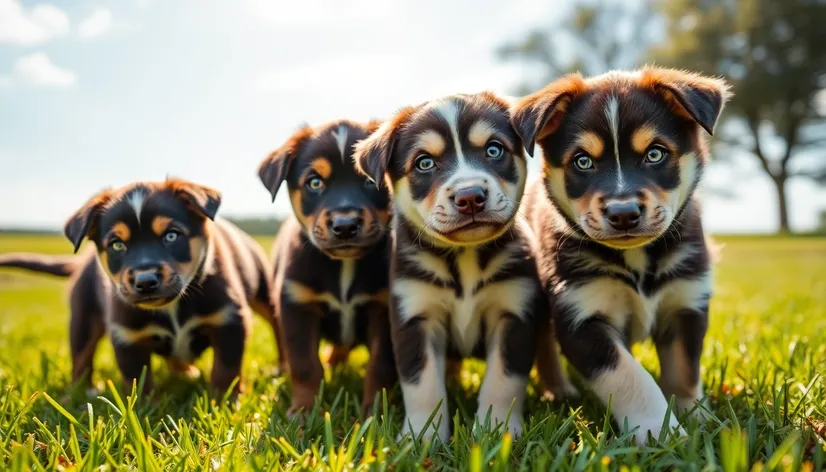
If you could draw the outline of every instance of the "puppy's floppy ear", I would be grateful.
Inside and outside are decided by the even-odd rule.
[[[259,165],[258,174],[261,181],[270,193],[274,203],[279,188],[287,176],[292,162],[306,140],[312,136],[313,132],[309,126],[304,126],[294,134],[280,147],[269,154]]]
[[[401,110],[391,119],[384,122],[373,131],[371,135],[355,144],[353,157],[356,170],[360,173],[369,177],[375,182],[377,187],[381,184],[393,153],[399,127],[403,125],[407,119],[413,112],[414,108],[408,107]],[[374,127],[376,122],[371,122]]]
[[[712,135],[721,112],[730,95],[729,87],[724,80],[704,76],[691,72],[663,68],[645,67],[641,72],[641,82],[642,86],[652,89],[664,98],[675,113],[687,119],[696,123]]]
[[[220,192],[212,188],[189,182],[182,181],[178,181],[175,185],[176,194],[185,199],[190,206],[199,214],[203,217],[214,220],[221,203],[221,196]]]
[[[109,202],[111,198],[111,190],[107,189],[94,196],[89,200],[67,220],[64,226],[64,234],[72,243],[75,254],[81,245],[85,237],[94,235],[98,228],[98,219],[101,211],[105,204]]]
[[[534,156],[534,149],[536,141],[542,139],[557,130],[570,103],[574,98],[585,90],[586,85],[581,75],[577,73],[565,76],[549,84],[540,90],[518,100],[511,108],[510,113],[512,126],[523,141],[526,150],[530,156]]]

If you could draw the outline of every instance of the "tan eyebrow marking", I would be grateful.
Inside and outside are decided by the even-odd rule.
[[[117,222],[111,227],[110,233],[119,239],[124,242],[128,241],[131,236],[131,231],[125,223],[121,222]]]
[[[166,232],[172,222],[172,218],[164,216],[156,216],[152,222],[152,230],[156,235],[161,236]]]
[[[329,178],[332,172],[332,168],[330,163],[327,159],[323,157],[319,157],[312,161],[311,166],[319,175],[323,179]]]
[[[604,151],[604,141],[595,133],[590,131],[586,131],[581,133],[577,136],[576,143],[580,148],[594,158],[598,158],[602,156]]]
[[[484,146],[496,130],[493,124],[484,119],[478,119],[470,128],[468,134],[468,138],[471,144],[476,147],[480,147]]]
[[[441,155],[444,151],[446,144],[444,137],[436,131],[431,129],[423,132],[418,135],[415,145],[416,148],[429,154],[435,156]]]
[[[632,133],[631,140],[632,147],[636,153],[641,154],[645,152],[650,145],[654,142],[657,135],[657,131],[655,127],[649,124],[646,124],[637,129]]]

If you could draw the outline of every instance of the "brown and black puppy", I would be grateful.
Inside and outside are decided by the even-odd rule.
[[[701,224],[699,204],[692,197],[709,155],[704,133],[711,133],[728,95],[723,81],[668,69],[646,68],[633,72],[613,72],[586,80],[578,75],[567,76],[520,100],[513,109],[514,122],[530,154],[537,142],[544,155],[543,185],[538,185],[526,211],[542,246],[543,282],[552,299],[554,319],[563,353],[585,378],[592,389],[606,404],[612,395],[612,412],[621,426],[627,418],[630,427],[638,427],[635,440],[644,444],[650,431],[657,438],[666,417],[668,397],[675,395],[678,410],[690,409],[703,397],[699,363],[706,329],[711,289],[709,253]],[[631,355],[629,346],[650,336],[654,340],[662,368],[659,384]],[[666,424],[677,428],[677,419],[672,415]]]
[[[388,308],[389,239],[387,235],[388,217],[388,193],[355,171],[352,156],[353,144],[367,136],[378,124],[338,121],[314,128],[304,127],[263,161],[259,170],[260,178],[274,199],[281,184],[286,180],[295,217],[284,222],[275,243],[275,269],[274,298],[285,335],[285,347],[292,380],[291,414],[311,409],[323,376],[323,368],[319,358],[319,341],[324,339],[333,344],[339,361],[345,359],[350,348],[364,343],[370,351],[362,404],[364,414],[372,407],[376,392],[395,385],[396,375],[389,329]]]
[[[250,237],[228,222],[214,219],[220,203],[220,194],[215,190],[182,180],[168,180],[163,182],[139,182],[114,190],[105,190],[88,201],[65,225],[65,233],[77,251],[84,239],[92,240],[96,248],[72,260],[62,257],[28,254],[9,254],[0,256],[0,266],[10,266],[72,277],[70,341],[73,360],[73,382],[85,378],[91,384],[94,354],[99,340],[108,332],[127,389],[147,369],[144,392],[152,389],[150,358],[153,353],[164,357],[172,370],[191,375],[199,373],[192,363],[209,346],[215,352],[210,384],[220,393],[225,392],[239,374],[251,317],[251,307],[270,320],[280,347],[279,330],[270,296],[269,270],[264,252]]]
[[[391,268],[393,344],[403,392],[406,414],[403,430],[419,434],[438,406],[432,427],[442,441],[449,440],[449,421],[445,384],[446,361],[477,356],[487,360],[487,373],[480,392],[477,416],[483,422],[490,409],[493,423],[505,423],[511,433],[520,434],[523,402],[541,326],[548,321],[548,304],[541,287],[526,226],[516,218],[527,175],[526,161],[521,140],[509,122],[508,103],[490,93],[455,95],[400,111],[374,134],[357,145],[356,162],[362,172],[392,189],[394,241]],[[559,383],[557,393],[564,393],[567,386],[557,364]]]

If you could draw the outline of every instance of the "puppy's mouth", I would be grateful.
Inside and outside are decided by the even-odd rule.
[[[121,299],[128,304],[144,310],[157,310],[162,309],[174,303],[183,295],[184,289],[183,282],[177,275],[173,280],[152,293],[144,294],[139,294],[123,285],[118,285],[117,292]]]
[[[589,215],[583,215],[580,219],[580,226],[587,236],[594,241],[606,246],[617,249],[630,249],[644,246],[660,238],[667,230],[671,221],[664,212],[660,212],[649,222],[629,231],[621,231],[604,225],[600,225],[596,219]]]
[[[316,236],[312,238],[313,244],[320,250],[333,259],[356,259],[363,256],[374,248],[381,240],[385,232],[382,230],[378,229],[366,234],[358,236],[354,238],[344,240],[336,238],[320,238]]]

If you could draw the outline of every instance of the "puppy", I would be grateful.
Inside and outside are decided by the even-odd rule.
[[[275,243],[274,299],[285,334],[285,346],[292,382],[291,414],[311,409],[324,373],[319,357],[319,343],[322,338],[334,345],[333,357],[339,362],[345,360],[350,348],[363,343],[371,351],[364,386],[362,410],[365,414],[371,410],[376,393],[395,384],[396,372],[393,361],[388,312],[389,239],[387,235],[388,213],[388,193],[355,172],[352,151],[354,143],[368,136],[378,124],[338,121],[315,128],[303,127],[262,162],[259,171],[261,180],[274,199],[282,182],[286,180],[294,216],[283,223]]]
[[[650,431],[657,438],[667,414],[668,399],[674,394],[678,410],[690,409],[703,397],[699,363],[707,326],[711,286],[709,254],[702,228],[699,204],[692,196],[702,174],[709,154],[703,135],[712,131],[728,96],[724,81],[672,70],[647,67],[635,72],[613,72],[586,80],[578,75],[566,76],[516,103],[512,111],[516,128],[531,155],[537,142],[544,155],[543,182],[533,190],[525,212],[542,244],[542,278],[552,300],[554,320],[563,352],[605,404],[612,397],[611,410],[619,424],[637,428],[636,441],[644,444]],[[662,366],[659,384],[629,353],[631,344],[652,337]],[[671,428],[679,425],[673,414],[666,421]]]
[[[150,360],[153,353],[163,356],[173,371],[194,375],[199,372],[191,363],[210,345],[215,352],[210,384],[220,393],[225,392],[240,374],[241,363],[253,308],[270,321],[280,347],[280,329],[275,319],[265,253],[251,238],[227,221],[213,221],[222,199],[217,191],[187,181],[171,179],[163,182],[139,182],[114,190],[106,190],[93,197],[68,220],[64,229],[76,252],[85,238],[92,240],[96,248],[74,258],[28,254],[8,254],[0,257],[0,266],[9,266],[72,277],[70,337],[74,383],[83,379],[90,386],[95,349],[106,332],[113,342],[115,356],[127,390],[146,367],[144,394],[153,389]],[[240,391],[240,380],[233,390]]]
[[[403,429],[418,434],[423,431],[430,415],[439,407],[432,426],[443,442],[449,439],[449,420],[445,387],[446,360],[480,356],[487,360],[487,374],[480,391],[477,417],[484,422],[489,409],[493,423],[504,423],[513,434],[521,434],[522,407],[528,376],[534,360],[539,328],[548,320],[548,306],[539,281],[527,226],[516,218],[527,175],[526,161],[521,140],[509,122],[508,103],[488,92],[472,95],[456,95],[402,110],[367,139],[357,145],[355,156],[360,171],[392,189],[394,236],[391,267],[392,292],[391,319],[395,357],[400,376],[406,413]]]

